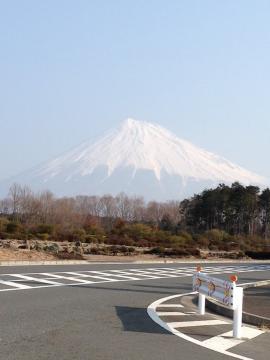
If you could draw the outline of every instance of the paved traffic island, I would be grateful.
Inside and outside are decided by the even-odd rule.
[[[263,329],[259,329],[253,326],[243,324],[241,338],[235,338],[233,335],[233,325],[232,320],[206,311],[204,315],[200,315],[197,306],[197,301],[198,297],[196,292],[174,295],[157,300],[148,307],[148,314],[152,320],[172,334],[191,343],[216,352],[220,354],[227,355],[231,358],[235,358],[243,360],[265,360],[268,358],[265,354],[269,354],[269,334]]]

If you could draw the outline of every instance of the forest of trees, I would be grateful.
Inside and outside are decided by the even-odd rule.
[[[154,201],[147,203],[141,197],[129,197],[123,193],[116,196],[107,195],[101,196],[82,196],[58,198],[48,191],[35,193],[27,187],[14,184],[10,189],[8,196],[0,201],[0,239],[35,239],[59,241],[74,241],[155,248],[153,251],[161,252],[170,249],[176,254],[188,250],[192,253],[191,249],[230,250],[249,251],[247,250],[268,251],[270,243],[270,189],[261,190],[254,186],[243,186],[236,182],[232,186],[220,185],[216,188],[205,190],[200,194],[181,202],[175,201],[170,201],[162,203]]]
[[[249,186],[245,187],[236,182],[231,187],[224,185],[219,185],[217,188],[203,191],[200,195],[196,195],[192,198],[188,200],[184,200],[180,205],[180,210],[185,226],[193,232],[199,232],[215,229],[223,230],[232,235],[262,235],[265,239],[269,237],[270,209],[270,191],[268,188],[260,192],[259,187],[253,186]]]

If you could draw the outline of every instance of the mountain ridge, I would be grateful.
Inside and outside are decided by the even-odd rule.
[[[176,198],[191,195],[194,187],[200,191],[203,187],[223,183],[229,184],[238,181],[244,185],[254,184],[261,185],[265,183],[266,179],[241,167],[222,157],[193,145],[189,141],[178,138],[175,134],[157,124],[127,118],[115,129],[109,131],[95,141],[86,141],[73,149],[55,158],[36,167],[22,176],[15,177],[14,180],[41,189],[47,188],[58,193],[61,188],[65,191],[61,195],[73,195],[79,192],[90,195],[101,194],[105,192],[114,193],[124,191],[131,195],[142,195],[148,198],[149,192],[145,192],[143,183],[150,182],[156,183],[157,192],[150,195],[157,199],[161,197],[166,199],[166,186],[172,186],[175,190],[167,199]],[[170,192],[168,188],[168,197]]]

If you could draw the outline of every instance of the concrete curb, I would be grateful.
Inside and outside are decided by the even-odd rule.
[[[14,260],[16,261],[0,261],[0,266],[20,266],[39,265],[68,265],[83,264],[87,264],[90,262],[83,260],[60,260],[40,261],[18,261]]]
[[[270,325],[270,318],[257,315],[245,312],[243,312],[243,322],[252,325],[260,327],[265,326],[269,327]],[[233,318],[233,310],[227,308],[213,300],[206,298],[206,307],[212,311],[226,317]],[[270,280],[266,280],[264,281],[260,281],[252,283],[240,284],[238,285],[244,288],[263,286],[270,284]]]

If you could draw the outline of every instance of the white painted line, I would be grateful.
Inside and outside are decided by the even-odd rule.
[[[89,281],[80,279],[73,277],[64,276],[60,275],[46,273],[42,273],[47,276],[50,275],[51,277],[56,278],[60,280],[63,279],[77,282],[87,284],[93,283],[93,281]]]
[[[204,342],[198,340],[187,335],[182,333],[174,328],[171,327],[165,322],[160,319],[156,312],[156,308],[163,303],[172,299],[178,298],[184,296],[196,294],[196,292],[190,292],[192,293],[187,293],[170,296],[160,299],[149,305],[147,309],[148,314],[152,320],[169,332],[181,338],[199,346],[209,349],[209,347],[204,344]],[[219,350],[215,349],[215,351],[220,353],[226,355],[242,360],[255,360],[244,356],[240,355],[230,352],[226,350]]]
[[[38,282],[39,283],[43,283],[53,285],[61,285],[61,283],[52,281],[50,280],[41,279],[19,274],[13,274],[13,276],[15,276],[25,280]]]
[[[150,272],[152,275],[152,271],[154,275],[161,275],[167,277],[179,277],[179,275],[173,274],[172,274],[169,272],[164,271],[160,270],[151,269],[151,272]]]
[[[264,333],[265,332],[256,328],[254,328],[247,326],[243,326],[242,329],[242,338],[252,339]]]
[[[134,276],[132,275],[143,277],[147,279],[158,279],[161,277],[150,275],[145,275],[146,272],[142,273],[144,274],[136,272],[136,270],[129,270],[129,272],[120,270],[111,270],[111,272],[116,272],[122,274],[126,274],[130,276],[130,275]],[[142,280],[144,280],[143,278]]]
[[[261,264],[257,265],[251,265],[253,266],[241,265],[236,267],[228,266],[222,265],[224,266],[206,267],[203,269],[208,269],[214,273],[217,272],[225,271],[229,269],[230,270],[238,272],[243,271],[265,271],[270,270],[270,266]],[[180,267],[170,268],[162,267],[158,267],[154,269],[158,269],[171,270],[179,271],[179,270],[184,273],[188,272],[187,276],[189,276],[193,275],[195,271],[195,267]],[[124,269],[122,270],[133,271],[146,271],[150,269],[144,268],[144,270],[137,269],[131,268],[133,269]],[[41,273],[36,273],[30,272],[32,273],[23,273],[23,275],[36,275]],[[128,263],[110,262],[109,264],[123,264],[128,265]],[[8,275],[12,276],[15,274],[9,273],[1,274],[3,275]],[[54,272],[57,274],[66,273],[64,272]],[[121,270],[109,270],[112,271],[123,271]],[[100,263],[96,263],[94,264],[99,264],[100,266]],[[107,264],[108,263],[101,263],[103,264]]]
[[[233,338],[233,332],[231,331],[219,335],[206,340],[204,342],[205,345],[214,350],[218,349],[219,350],[227,350],[246,341],[246,339],[252,339],[264,333],[264,332],[256,328],[248,327],[243,325],[242,330],[242,339],[239,339]]]
[[[151,268],[147,270],[156,270],[166,272],[183,272],[196,273],[195,268],[184,268],[186,269],[180,268]]]
[[[23,289],[28,289],[32,287],[25,285],[17,283],[10,281],[6,281],[0,280],[0,283],[14,288]],[[4,288],[3,291],[5,290]]]
[[[125,280],[120,280],[116,279],[108,278],[95,275],[92,275],[92,271],[87,271],[87,273],[89,273],[88,277],[94,278],[98,279],[103,280],[106,282],[112,282],[123,281]]]
[[[188,315],[188,314],[181,312],[158,312],[156,313],[160,316],[181,316]]]
[[[7,291],[25,290],[64,286],[75,286],[85,284],[96,284],[109,282],[126,281],[137,281],[141,281],[170,278],[172,275],[177,274],[177,277],[190,277],[194,275],[194,267],[182,267],[169,268],[160,266],[154,269],[157,270],[164,270],[164,272],[150,271],[146,268],[142,269],[138,268],[118,270],[106,270],[104,271],[110,273],[110,276],[116,277],[113,273],[115,272],[120,275],[127,275],[126,278],[118,276],[120,279],[114,279],[95,275],[91,275],[91,271],[88,271],[89,275],[80,274],[80,271],[72,273],[70,272],[55,272],[52,274],[65,277],[67,273],[74,275],[74,279],[70,277],[68,279],[77,283],[64,283],[53,281],[53,278],[58,279],[59,278],[53,277],[51,273],[47,273],[49,278],[38,278],[42,273],[32,273],[15,274],[9,273],[0,275],[0,284],[12,287],[0,289],[0,292]],[[264,271],[269,270],[270,266],[263,265],[249,266],[241,265],[237,267],[227,266],[206,267],[213,273],[218,273],[232,272],[241,272]],[[23,282],[28,280],[38,283],[43,283],[44,285],[33,284],[33,286],[24,285]],[[1,280],[1,276],[5,276],[5,274],[12,277],[11,281],[6,281],[5,278]],[[81,272],[85,274],[85,271]]]
[[[231,337],[225,335],[229,333],[224,333],[224,334],[217,336],[211,338],[204,341],[204,344],[208,347],[213,350],[221,351],[225,351],[244,342],[245,340],[238,339]],[[231,333],[232,335],[232,332],[228,332]]]
[[[133,277],[126,275],[114,274],[108,273],[101,271],[92,271],[92,273],[94,273],[104,276],[102,275],[109,276],[118,277],[130,280],[139,280],[139,278]]]
[[[177,269],[178,268],[173,268],[163,267],[160,267],[156,268],[150,268],[153,269],[161,270],[168,271],[173,271]]]
[[[178,274],[170,274],[163,272],[159,272],[158,274],[158,272],[155,274],[162,276],[164,276],[166,278],[178,278],[182,276]]]
[[[110,270],[111,273],[117,273],[129,275],[133,274],[128,268],[125,272],[125,270]]]
[[[73,276],[80,277],[88,277],[88,275],[83,274],[79,272],[66,272],[66,274],[75,275]],[[49,272],[48,274],[50,274]]]
[[[163,308],[161,307],[168,308],[176,308],[180,307],[178,308],[183,308],[184,306],[180,304],[162,304],[158,305],[159,308]]]
[[[156,272],[151,270],[147,271],[143,270],[129,270],[134,274],[138,276],[145,276],[158,279],[173,277],[177,277],[178,276],[166,274],[162,272]]]
[[[174,322],[168,323],[168,326],[173,328],[186,327],[195,327],[204,326],[217,325],[221,325],[228,324],[230,323],[225,321],[219,320],[203,320],[199,321],[192,321],[178,322]]]

